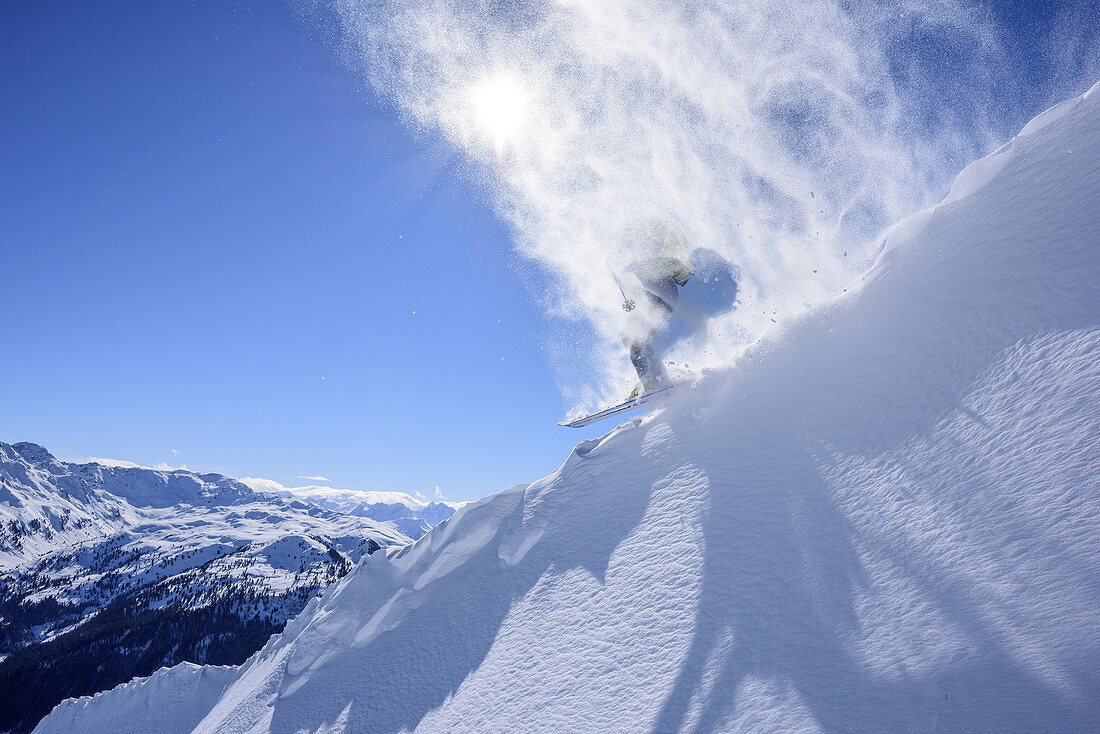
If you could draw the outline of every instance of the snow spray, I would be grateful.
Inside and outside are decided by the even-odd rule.
[[[348,58],[418,128],[443,135],[461,148],[500,216],[510,223],[518,249],[556,283],[544,305],[562,327],[546,340],[566,401],[591,405],[612,394],[619,396],[634,376],[621,343],[622,297],[603,263],[615,258],[623,229],[658,220],[673,221],[695,246],[721,254],[741,273],[736,306],[673,346],[667,359],[692,371],[724,367],[774,324],[843,291],[874,261],[888,226],[939,198],[961,165],[990,150],[1000,133],[994,113],[1002,56],[994,21],[974,2],[790,0],[667,2],[659,0],[545,0],[540,2],[473,0],[337,0],[331,6],[338,16]]]

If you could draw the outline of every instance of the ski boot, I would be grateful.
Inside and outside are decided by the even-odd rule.
[[[653,378],[643,383],[639,383],[631,392],[628,399],[633,400],[640,396],[642,394],[653,390],[663,385],[665,381],[658,378]]]

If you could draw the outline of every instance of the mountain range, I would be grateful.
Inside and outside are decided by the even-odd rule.
[[[30,443],[0,444],[0,690],[24,692],[0,705],[0,731],[27,731],[62,698],[93,693],[175,663],[240,664],[328,585],[347,574],[362,558],[383,548],[406,545],[412,540],[399,526],[419,537],[430,524],[411,509],[388,508],[385,522],[322,507],[313,502],[256,491],[240,481],[219,475],[59,461],[44,448]],[[436,503],[430,516],[441,519],[455,509]],[[390,504],[404,506],[395,492]]]

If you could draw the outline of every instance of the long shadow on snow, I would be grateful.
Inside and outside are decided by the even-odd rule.
[[[665,418],[687,447],[710,431],[724,431],[725,456],[702,453],[690,458],[711,477],[710,511],[704,518],[706,559],[694,638],[675,684],[652,730],[658,732],[727,730],[736,714],[735,697],[750,680],[770,687],[773,696],[798,698],[824,731],[1086,731],[1100,725],[1098,705],[1070,701],[1028,670],[995,621],[978,618],[966,579],[943,570],[909,571],[940,612],[966,635],[970,652],[930,675],[892,678],[872,676],[848,653],[860,631],[853,607],[855,589],[867,583],[837,491],[821,475],[817,456],[876,456],[913,445],[958,410],[975,382],[1015,345],[1037,337],[1100,326],[1100,249],[1081,235],[1094,229],[1100,187],[1090,166],[1100,158],[1099,134],[1072,140],[1077,155],[1056,170],[1036,168],[1032,158],[1011,161],[1001,174],[1028,180],[1015,190],[979,191],[965,201],[943,207],[925,227],[920,248],[888,252],[873,281],[854,300],[803,324],[757,366],[743,366],[712,410],[725,418],[699,421],[686,407]],[[1082,656],[1064,667],[1078,690],[1096,690],[1096,641],[1082,640]],[[1068,143],[1052,136],[1023,139],[1014,145],[1038,159],[1059,155]],[[921,566],[917,550],[901,546],[894,551],[901,565]],[[1020,232],[1044,231],[1042,242],[1024,241]],[[961,486],[926,489],[958,493],[980,488]],[[967,226],[977,212],[984,215],[983,226]],[[1073,114],[1098,106],[1096,95]],[[1091,182],[1068,189],[1061,181]],[[1026,458],[1042,467],[1041,455]]]
[[[517,565],[506,569],[498,554],[503,536],[522,527],[525,494],[504,493],[449,520],[468,523],[467,530],[484,524],[478,513],[500,512],[503,502],[513,503],[495,522],[493,536],[448,575],[445,582],[460,594],[423,594],[420,606],[408,613],[396,629],[379,634],[368,646],[342,652],[319,668],[299,690],[275,703],[270,731],[279,734],[313,730],[343,718],[345,731],[383,734],[414,729],[427,713],[439,707],[484,660],[514,602],[525,595],[552,565],[557,572],[581,565],[602,582],[613,550],[637,527],[648,505],[644,496],[610,515],[600,492],[554,492],[563,480],[555,474],[537,498],[545,512],[555,515],[570,537],[586,538],[583,548],[556,536],[552,527],[539,541],[539,551],[527,553]],[[569,481],[598,488],[604,471],[616,471],[596,457],[582,458],[583,447],[567,461]],[[465,534],[456,531],[447,542],[462,542]],[[324,702],[338,702],[339,709],[327,709]],[[636,467],[644,477],[646,467]]]
[[[1095,185],[1068,190],[1029,171],[1029,187],[1014,196],[980,193],[940,211],[925,229],[921,249],[889,252],[875,280],[852,303],[803,324],[787,343],[762,359],[763,368],[743,367],[730,384],[740,394],[720,400],[737,420],[699,421],[686,410],[670,411],[667,420],[693,464],[710,477],[710,512],[704,515],[705,559],[693,641],[653,730],[711,732],[729,726],[738,689],[751,680],[772,688],[769,696],[797,696],[822,729],[832,731],[933,729],[1014,731],[1024,710],[1040,711],[1049,728],[1081,729],[1097,712],[1078,710],[1020,665],[1003,634],[975,620],[964,582],[945,573],[916,579],[955,626],[964,629],[975,652],[929,677],[874,677],[849,653],[859,633],[854,590],[868,583],[855,548],[855,532],[818,465],[818,457],[838,454],[875,456],[910,445],[959,408],[976,379],[1016,343],[1039,335],[1098,326],[1100,297],[1097,247],[1067,239],[1086,231],[1096,203]],[[613,552],[642,519],[647,503],[643,495],[609,515],[599,496],[600,473],[609,469],[597,454],[571,459],[570,479],[593,487],[592,493],[572,492],[556,506],[552,491],[539,495],[574,537],[589,539],[583,553],[549,535],[516,566],[502,573],[498,550],[505,532],[523,523],[520,496],[494,499],[513,503],[489,540],[447,577],[463,594],[427,594],[396,630],[381,633],[367,648],[339,653],[345,664],[321,666],[300,690],[275,705],[272,732],[312,730],[346,715],[346,730],[386,733],[415,728],[425,714],[441,705],[483,661],[514,601],[525,595],[548,569],[584,565],[600,579]],[[1074,141],[1079,153],[1058,174],[1069,180],[1085,181],[1086,167],[1100,156],[1096,137]],[[986,210],[988,226],[959,229],[951,214],[958,208]],[[1029,221],[1049,234],[1041,247],[1013,240]],[[727,451],[690,450],[709,431],[722,431]],[[320,700],[351,702],[339,711],[316,709]],[[663,475],[654,468],[642,457],[638,477]],[[952,691],[961,692],[965,703],[948,706]],[[960,309],[960,293],[967,293],[968,309]],[[1088,642],[1083,659],[1096,659]]]

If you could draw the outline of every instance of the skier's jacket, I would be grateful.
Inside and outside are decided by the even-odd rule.
[[[683,286],[694,273],[690,249],[685,236],[676,226],[667,221],[662,220],[645,229],[633,229],[624,231],[622,238],[625,257],[631,261],[626,269],[641,274],[663,274],[672,278],[678,286]]]

